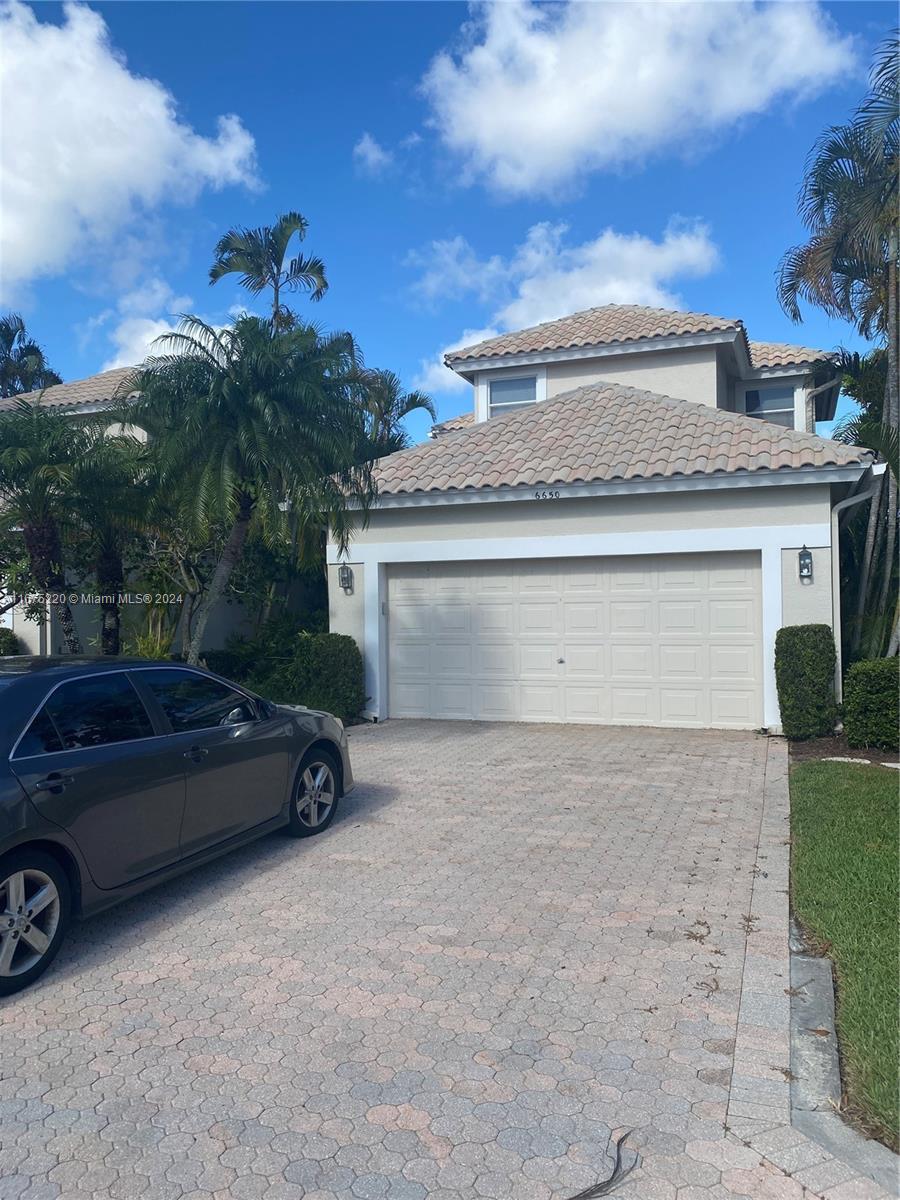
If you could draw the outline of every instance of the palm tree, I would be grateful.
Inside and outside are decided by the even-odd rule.
[[[360,372],[363,405],[366,416],[368,437],[371,444],[371,458],[377,458],[404,448],[409,444],[408,436],[402,426],[403,420],[414,411],[426,411],[433,421],[437,419],[433,400],[425,393],[417,391],[405,392],[400,379],[393,371],[372,369]]]
[[[158,340],[159,352],[122,386],[122,394],[139,393],[127,410],[128,421],[146,430],[157,454],[161,477],[191,497],[191,511],[198,528],[224,522],[229,530],[193,625],[187,661],[197,663],[209,614],[222,597],[252,529],[274,545],[292,526],[301,530],[327,523],[344,549],[357,518],[364,519],[373,492],[369,468],[357,465],[365,429],[354,394],[355,346],[348,334],[323,336],[313,325],[279,328],[275,322],[247,316],[221,331],[195,317],[187,316],[176,331]]]
[[[264,226],[256,229],[236,228],[229,231],[220,239],[215,248],[216,258],[209,271],[210,285],[229,274],[240,274],[240,284],[256,296],[268,289],[272,290],[272,318],[280,327],[287,328],[294,322],[294,316],[281,300],[282,292],[307,291],[314,301],[321,300],[328,288],[324,264],[321,258],[299,254],[286,262],[289,245],[295,236],[301,241],[305,238],[309,223],[299,212],[290,212],[279,217],[273,226]]]
[[[123,433],[111,436],[99,423],[85,431],[82,451],[71,472],[71,510],[74,515],[76,544],[86,560],[87,569],[93,574],[100,597],[101,623],[101,650],[104,655],[120,654],[121,606],[118,598],[125,589],[126,572],[124,563],[125,547],[131,537],[146,526],[151,502],[152,475],[146,446],[136,438]]]
[[[0,318],[0,397],[6,398],[48,387],[62,382],[62,378],[47,365],[43,350],[27,333],[23,319],[19,314],[10,313]]]
[[[70,654],[81,653],[82,646],[67,599],[60,526],[70,509],[70,487],[74,465],[81,453],[83,438],[79,429],[57,410],[21,400],[13,409],[0,413],[0,512],[6,524],[21,528],[33,578],[44,593],[53,597],[52,603]]]
[[[783,308],[796,322],[801,319],[800,302],[804,300],[854,324],[865,337],[877,336],[887,344],[887,371],[882,419],[886,445],[900,424],[900,329],[898,325],[898,255],[900,251],[900,224],[898,220],[898,146],[900,142],[900,106],[898,100],[897,36],[892,37],[880,48],[870,79],[870,90],[849,125],[828,129],[810,153],[800,197],[800,211],[810,232],[809,242],[788,251],[780,266],[778,292]],[[857,582],[855,635],[851,653],[858,651],[865,613],[887,596],[891,580],[877,579],[874,563],[892,564],[896,553],[898,488],[894,473],[888,473],[869,506],[867,531]]]

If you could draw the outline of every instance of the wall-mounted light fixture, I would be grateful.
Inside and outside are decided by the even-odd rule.
[[[808,548],[804,544],[798,555],[798,567],[799,579],[812,581],[813,577],[813,561],[812,554]]]
[[[338,570],[338,581],[341,588],[347,595],[353,592],[354,577],[353,572],[350,566],[346,564],[340,564]]]

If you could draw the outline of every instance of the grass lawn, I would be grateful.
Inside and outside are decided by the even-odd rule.
[[[793,765],[791,772],[792,892],[794,912],[812,938],[833,959],[837,982],[837,1026],[848,1109],[866,1129],[896,1148],[898,1139],[898,1063],[900,1059],[898,965],[900,938],[898,931],[898,783],[898,773],[885,767],[810,761]]]

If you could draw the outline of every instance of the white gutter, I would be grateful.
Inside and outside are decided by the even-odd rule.
[[[835,634],[836,656],[835,683],[835,695],[838,702],[842,700],[842,620],[840,586],[839,526],[847,510],[854,506],[872,498],[880,484],[886,468],[886,462],[871,465],[869,486],[864,490],[858,490],[860,483],[865,476],[861,476],[848,496],[832,507],[831,514],[831,548],[833,629]]]

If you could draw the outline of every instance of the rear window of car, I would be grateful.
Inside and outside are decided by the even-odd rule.
[[[159,668],[136,672],[142,684],[152,692],[169,720],[175,732],[186,732],[236,724],[257,719],[254,703],[242,693],[217,680],[186,670]]]
[[[68,750],[99,746],[150,737],[154,734],[152,723],[140,698],[125,674],[117,673],[73,680],[62,684],[53,692],[28,726],[15,751],[16,758]]]

